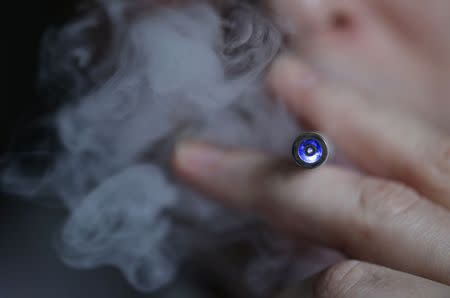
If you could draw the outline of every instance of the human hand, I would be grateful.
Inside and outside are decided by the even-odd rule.
[[[313,69],[326,79],[367,94],[367,98],[397,108],[445,129],[450,132],[450,49],[450,36],[447,31],[450,26],[450,1],[444,0],[423,1],[419,0],[266,0],[269,9],[277,22],[285,33],[291,49],[297,54]]]
[[[447,232],[450,228],[450,110],[449,89],[446,80],[450,75],[450,39],[441,34],[450,20],[445,14],[449,5],[447,1],[436,1],[431,5],[415,1],[394,0],[390,1],[331,1],[306,1],[279,0],[270,2],[273,9],[293,22],[287,27],[299,29],[289,33],[291,46],[315,71],[311,70],[296,57],[283,57],[274,65],[269,80],[277,96],[285,101],[303,124],[325,133],[346,156],[361,169],[360,173],[328,165],[313,171],[305,171],[295,168],[293,161],[286,161],[257,152],[223,150],[203,144],[186,144],[177,149],[174,166],[181,176],[202,190],[222,200],[225,204],[260,214],[274,225],[288,231],[293,238],[306,238],[336,248],[357,261],[347,261],[337,264],[298,288],[286,293],[282,297],[450,297],[450,237]],[[430,22],[418,22],[419,14]],[[305,3],[316,5],[312,10]]]
[[[313,297],[361,297],[364,292],[365,297],[450,297],[450,271],[450,153],[450,139],[448,135],[414,117],[365,98],[357,93],[337,87],[312,75],[296,57],[282,57],[273,67],[270,78],[274,91],[303,122],[327,135],[345,155],[363,170],[364,174],[329,165],[310,172],[293,167],[293,161],[286,161],[257,152],[229,151],[202,144],[185,144],[178,148],[173,161],[177,172],[189,182],[203,191],[221,199],[225,204],[260,214],[273,224],[290,232],[291,237],[305,238],[338,249],[350,257],[362,261],[346,261],[334,266],[315,279]]]
[[[450,140],[447,136],[421,122],[393,110],[385,111],[382,107],[359,97],[316,82],[314,86],[304,86],[303,68],[289,57],[277,63],[272,74],[276,90],[298,116],[315,128],[326,133],[347,156],[368,173],[368,175],[357,174],[344,169],[328,166],[312,171],[301,171],[292,167],[292,161],[283,161],[255,152],[226,151],[199,144],[184,145],[176,152],[175,165],[179,173],[188,181],[205,191],[222,199],[225,203],[261,214],[274,224],[290,231],[292,236],[305,237],[340,250],[351,257],[399,270],[395,271],[386,268],[358,262],[346,262],[336,265],[316,279],[315,285],[317,297],[360,297],[363,292],[372,295],[366,297],[449,297],[450,289],[443,285],[450,283],[450,212]]]

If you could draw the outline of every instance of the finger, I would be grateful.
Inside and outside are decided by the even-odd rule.
[[[427,297],[428,298],[443,298],[450,297],[450,287],[422,278],[382,267],[356,261],[345,261],[334,266],[308,281],[297,287],[293,287],[283,292],[278,298],[294,298],[298,297],[307,298],[358,298],[360,297],[369,298],[402,297],[417,298]]]
[[[334,45],[332,50],[337,51],[346,50],[354,55],[353,46],[360,46],[363,44],[373,50],[373,47],[380,48],[380,42],[386,43],[391,36],[386,32],[385,27],[380,24],[379,19],[367,5],[357,0],[341,0],[335,1],[331,0],[266,0],[268,9],[276,23],[285,34],[292,39],[290,45],[302,50],[302,52],[312,57],[316,56],[314,52],[318,52],[324,54],[329,52],[329,49],[320,47]],[[376,51],[373,56],[376,57]]]
[[[399,31],[403,38],[407,38],[410,43],[415,43],[421,47],[427,49],[432,54],[438,54],[444,51],[448,54],[449,46],[449,42],[445,32],[439,28],[448,27],[450,18],[450,1],[433,1],[429,2],[401,0],[366,0],[367,4],[372,7],[390,23],[393,28]],[[420,18],[430,20],[427,22],[419,22]]]
[[[423,121],[406,116],[401,113],[362,98],[355,94],[334,88],[316,80],[314,86],[304,87],[306,69],[297,59],[289,57],[283,57],[275,64],[269,78],[275,92],[281,100],[285,101],[298,116],[316,129],[320,130],[327,134],[348,157],[369,173],[398,180],[404,182],[428,197],[450,208],[450,138],[436,130],[427,126]],[[306,82],[312,82],[310,73]]]
[[[298,0],[266,0],[266,5],[269,9],[269,11],[277,23],[285,33],[293,35],[297,37],[303,37],[307,35],[327,34],[332,32],[336,29],[345,29],[345,25],[351,25],[357,16],[363,18],[371,17],[359,1],[347,0],[334,1]],[[352,23],[347,23],[348,20]]]
[[[199,189],[222,200],[226,204],[263,215],[273,224],[287,230],[291,233],[338,249],[351,256],[450,284],[450,237],[448,231],[450,227],[450,213],[429,201],[421,198],[417,193],[399,184],[378,179],[362,177],[354,173],[337,168],[325,167],[312,171],[299,171],[292,166],[293,162],[274,159],[253,152],[225,151],[209,146],[194,144],[180,145],[175,154],[174,165],[179,175]]]

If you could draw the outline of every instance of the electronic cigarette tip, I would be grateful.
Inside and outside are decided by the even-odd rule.
[[[292,151],[293,157],[296,163],[301,167],[308,169],[313,169],[318,167],[325,163],[328,157],[330,151],[327,143],[325,139],[321,134],[314,132],[305,132],[298,137],[295,141],[293,145]]]

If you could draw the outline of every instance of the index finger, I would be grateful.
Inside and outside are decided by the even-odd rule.
[[[442,133],[419,120],[387,107],[381,106],[362,97],[355,93],[345,91],[319,82],[306,89],[303,83],[306,67],[296,59],[283,57],[274,66],[270,77],[272,85],[279,98],[285,101],[299,118],[305,121],[316,129],[321,130],[333,140],[337,147],[341,149],[349,158],[368,173],[404,182],[428,197],[450,209],[450,138]]]
[[[189,143],[178,148],[174,158],[176,171],[189,182],[202,191],[221,199],[229,205],[262,214],[272,223],[295,235],[300,235],[321,243],[338,249],[351,256],[445,283],[450,285],[450,236],[448,232],[450,225],[450,216],[449,212],[427,200],[411,189],[400,184],[379,179],[361,176],[346,170],[326,166],[313,171],[300,171],[292,166],[292,162],[272,158],[255,152],[237,151],[223,151],[214,147]]]

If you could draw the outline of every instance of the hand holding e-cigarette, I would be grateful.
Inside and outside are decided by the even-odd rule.
[[[317,134],[312,139],[303,135],[293,143],[293,159],[283,160],[262,153],[235,150],[231,152],[205,146],[185,145],[178,149],[176,165],[180,174],[195,185],[221,199],[224,203],[262,215],[275,226],[289,232],[293,239],[306,238],[337,249],[354,261],[345,261],[334,266],[282,296],[287,298],[298,297],[344,298],[363,297],[450,297],[450,171],[450,39],[448,34],[450,5],[448,1],[418,1],[385,0],[369,1],[274,0],[266,1],[275,20],[284,31],[291,56],[280,58],[271,71],[269,82],[275,94],[308,130],[322,132],[334,146],[335,156],[344,155],[354,169],[322,163],[324,145]]]
[[[326,134],[337,148],[357,166],[361,172],[331,165],[324,165],[313,170],[298,168],[291,159],[284,160],[261,153],[236,150],[228,151],[206,145],[186,144],[179,147],[175,157],[175,165],[179,174],[203,191],[221,199],[223,203],[261,215],[274,225],[288,231],[293,238],[306,238],[337,249],[355,261],[344,261],[314,278],[313,287],[326,294],[314,296],[310,287],[310,297],[361,297],[368,291],[373,294],[365,297],[406,297],[403,293],[412,293],[409,297],[448,297],[450,281],[450,162],[450,138],[448,134],[403,112],[374,103],[356,93],[331,86],[319,79],[307,86],[303,84],[306,67],[294,57],[283,57],[274,65],[270,79],[276,94],[284,101],[303,123]],[[302,166],[310,159],[313,165],[324,148],[319,135],[305,134],[294,144],[294,155]],[[306,289],[303,285],[285,297],[296,297]],[[338,293],[345,287],[351,289],[343,296]]]

